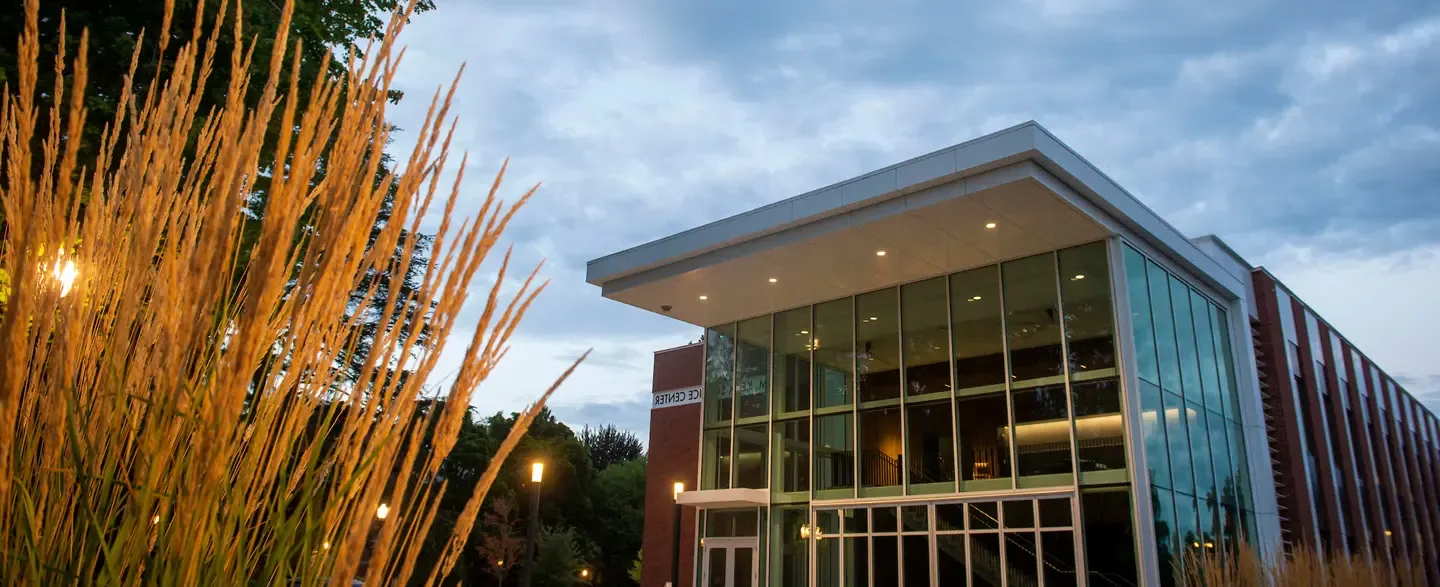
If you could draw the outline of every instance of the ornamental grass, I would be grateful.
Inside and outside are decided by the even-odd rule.
[[[37,19],[37,0],[27,0],[18,71],[9,73],[0,107],[0,265],[9,280],[0,320],[0,585],[348,585],[357,578],[372,586],[439,581],[455,563],[492,481],[528,425],[569,369],[526,410],[497,452],[433,564],[416,567],[447,481],[436,473],[453,444],[476,390],[500,361],[517,324],[542,288],[533,270],[517,280],[495,250],[504,229],[534,188],[509,204],[498,198],[503,166],[487,195],[466,195],[475,217],[458,216],[464,162],[450,166],[451,88],[436,93],[412,152],[384,166],[386,96],[402,53],[393,46],[410,10],[393,15],[383,38],[344,59],[344,75],[300,80],[298,44],[287,38],[292,5],[277,6],[283,19],[276,39],[241,39],[239,6],[221,2],[190,31],[146,31],[174,61],[153,80],[133,80],[141,46],[132,56],[130,83],[111,120],[90,120],[86,108],[87,44],[40,48],[38,28],[66,26]],[[471,336],[450,340],[470,288],[487,257],[498,267]],[[465,344],[463,363],[447,388],[425,389],[446,344]],[[270,54],[262,96],[247,107],[245,87],[257,47]],[[383,276],[401,276],[420,246],[430,253],[414,288],[382,287]],[[230,88],[222,108],[197,108],[200,90],[219,80]],[[84,126],[103,125],[100,141],[80,156]],[[208,79],[216,60],[229,60],[229,80]],[[40,67],[56,68],[54,87],[36,87]],[[426,216],[440,218],[429,242],[418,236]],[[248,213],[247,204],[264,195],[263,217]],[[363,345],[366,359],[357,369],[345,362]],[[231,51],[216,50],[218,38],[234,39]],[[378,327],[361,333],[379,307]]]
[[[1208,551],[1204,554],[1187,553],[1185,568],[1177,573],[1176,584],[1192,587],[1270,586],[1277,587],[1327,587],[1369,586],[1418,587],[1426,584],[1424,572],[1402,556],[1397,556],[1393,563],[1360,555],[1331,554],[1327,557],[1309,548],[1296,548],[1291,552],[1266,561],[1250,544],[1240,544],[1227,553]]]

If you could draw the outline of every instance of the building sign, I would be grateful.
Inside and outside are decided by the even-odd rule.
[[[701,388],[697,385],[696,387],[684,388],[653,393],[652,410],[696,403],[701,402]]]

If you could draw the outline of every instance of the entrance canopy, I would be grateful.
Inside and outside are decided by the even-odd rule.
[[[1234,298],[1243,285],[1164,221],[1033,121],[981,138],[589,262],[586,281],[602,288],[603,296],[700,326],[709,326],[1098,240],[1119,232],[1147,242]]]

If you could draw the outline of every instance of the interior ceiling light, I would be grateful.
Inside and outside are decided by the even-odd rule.
[[[771,283],[775,283],[779,280],[776,278],[772,277],[767,280]]]
[[[708,300],[708,296],[704,295],[700,295],[699,298],[700,301]]]
[[[978,301],[982,299],[982,297],[978,295],[977,295],[970,298],[969,301]]]
[[[1086,276],[1083,274],[1077,274],[1071,279],[1074,280],[1081,280],[1085,279]]]
[[[872,316],[868,318],[871,321],[878,321],[878,317]]]
[[[875,254],[877,255],[875,256],[885,256],[887,251],[883,250],[877,250]]]
[[[809,331],[807,330],[802,330],[798,333],[801,334],[809,334]]]
[[[994,222],[988,222],[985,226],[985,228],[989,229],[993,229],[997,227],[997,224]]]

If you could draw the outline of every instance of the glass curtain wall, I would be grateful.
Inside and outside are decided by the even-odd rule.
[[[1125,282],[1136,349],[1135,365],[1140,387],[1141,433],[1151,484],[1150,490],[1162,579],[1166,585],[1174,584],[1186,552],[1226,548],[1246,535],[1244,520],[1253,518],[1239,407],[1226,311],[1193,287],[1128,245],[1123,248]]]

